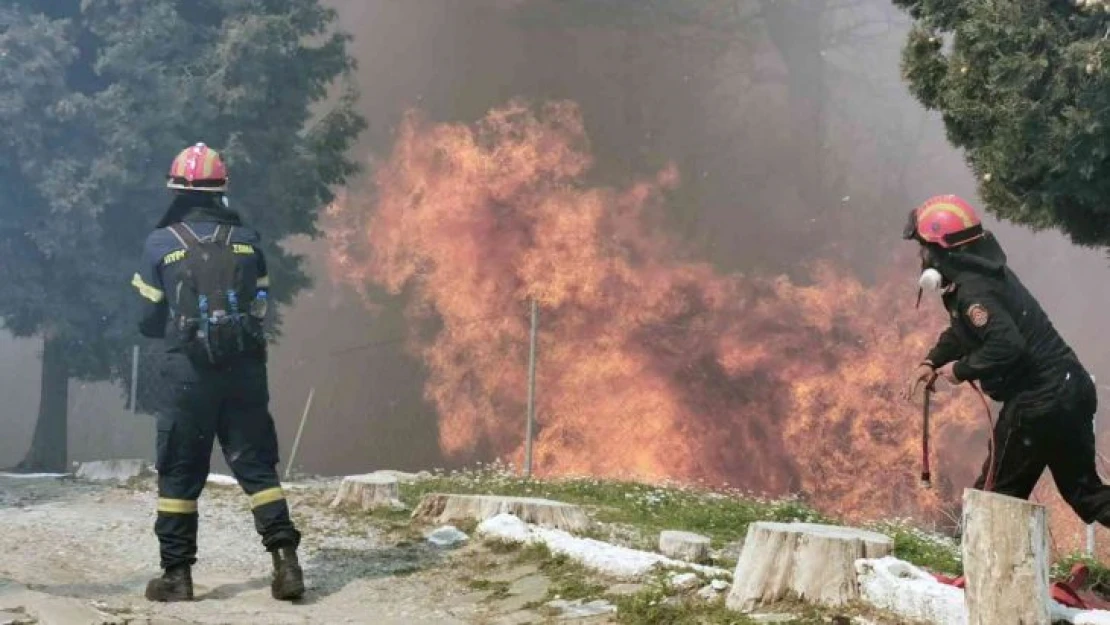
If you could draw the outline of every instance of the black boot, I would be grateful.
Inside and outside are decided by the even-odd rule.
[[[191,569],[189,565],[182,565],[166,569],[162,577],[149,580],[145,595],[149,601],[164,602],[192,601],[194,597],[193,592],[193,584],[191,574]]]
[[[271,587],[273,599],[282,600],[295,600],[301,598],[304,593],[303,573],[299,563],[295,547],[281,547],[271,551],[274,569]]]

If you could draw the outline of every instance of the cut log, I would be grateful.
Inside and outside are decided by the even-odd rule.
[[[511,514],[528,523],[560,529],[570,532],[586,531],[591,525],[590,520],[582,509],[573,505],[547,499],[478,495],[441,494],[433,493],[425,496],[412,514],[413,519],[439,524],[443,524],[472,519],[480,522],[504,513]]]
[[[963,495],[963,529],[962,551],[966,584],[965,593],[969,625],[1047,625],[1051,624],[1046,507],[1020,499],[968,488]]]
[[[376,474],[349,476],[343,478],[336,496],[331,503],[331,507],[351,506],[363,510],[369,510],[388,507],[396,509],[403,509],[403,505],[399,499],[398,479],[392,476]]]
[[[697,563],[708,562],[709,556],[710,538],[689,532],[668,530],[661,532],[659,540],[659,549],[662,554],[674,559]]]
[[[726,601],[727,608],[740,611],[749,611],[760,606],[788,600],[796,600],[827,606],[842,606],[860,598],[855,564],[856,560],[862,558],[879,558],[889,555],[893,549],[893,542],[889,537],[873,532],[851,528],[817,524],[756,522],[749,526],[734,576],[732,589]]]
[[[94,481],[105,481],[126,482],[132,479],[146,477],[152,474],[151,468],[145,460],[139,459],[115,459],[111,460],[85,462],[80,464],[76,473],[76,478]]]

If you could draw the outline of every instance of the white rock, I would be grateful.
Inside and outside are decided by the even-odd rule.
[[[0,477],[4,478],[19,479],[38,479],[61,478],[68,477],[73,474],[63,473],[22,473],[0,472]]]
[[[703,587],[697,593],[698,596],[703,599],[709,601],[713,600],[719,597],[721,593],[717,590],[710,584]]]
[[[800,618],[798,615],[786,613],[763,613],[759,614],[753,614],[749,616],[750,620],[756,623],[791,623],[796,621]]]
[[[931,575],[906,562],[890,556],[878,559],[861,559],[855,562],[862,598],[865,602],[908,619],[938,625],[966,625],[967,621],[963,590],[939,582]],[[1110,625],[1110,611],[1084,610],[1069,608],[1054,601],[1050,604],[1052,622],[1069,622],[1075,625]]]
[[[931,575],[906,562],[888,556],[877,559],[861,559],[856,562],[856,570],[862,599],[870,604],[908,619],[947,625],[963,625],[967,623],[967,617],[963,590],[939,582]]]
[[[714,590],[718,591],[722,591],[726,590],[730,587],[730,583],[724,580],[719,579],[715,579],[711,581],[710,585]]]
[[[481,535],[515,542],[534,543],[544,543],[553,553],[565,555],[589,568],[623,581],[637,581],[658,567],[692,569],[711,577],[731,577],[731,573],[723,569],[677,561],[655,553],[631,549],[592,539],[576,537],[562,530],[529,525],[512,515],[501,514],[482,522],[476,531]]]
[[[659,551],[664,555],[675,559],[693,562],[706,562],[709,556],[710,538],[689,532],[668,530],[661,532],[659,539]]]
[[[111,460],[96,461],[81,463],[78,468],[76,474],[76,478],[94,481],[125,482],[134,478],[144,477],[152,474],[151,469],[147,461],[140,459],[115,459]]]
[[[465,533],[452,526],[444,526],[429,533],[425,538],[431,543],[439,547],[450,547],[467,541],[469,538]]]
[[[699,581],[699,577],[694,573],[672,573],[668,579],[668,583],[670,587],[676,590],[682,591],[690,589],[697,585]]]
[[[479,524],[476,529],[476,533],[480,536],[489,536],[512,542],[522,543],[531,540],[531,531],[526,523],[512,514],[503,513],[486,520]]]
[[[206,480],[208,484],[223,486],[238,486],[238,481],[232,476],[215,473],[210,473]]]
[[[432,475],[428,472],[410,473],[394,470],[379,470],[368,474],[364,477],[376,478],[374,477],[391,478],[402,484],[411,483],[426,479]]]
[[[1087,611],[1070,608],[1054,601],[1050,607],[1051,618],[1054,622],[1059,621],[1063,621],[1072,623],[1076,625],[1110,625],[1110,611],[1098,610],[1093,610]]]
[[[547,602],[547,606],[561,611],[559,618],[560,620],[576,618],[587,618],[616,612],[616,606],[604,600],[595,600],[587,603],[580,599],[575,601],[558,600]]]

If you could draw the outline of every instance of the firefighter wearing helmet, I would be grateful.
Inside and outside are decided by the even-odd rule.
[[[200,142],[182,151],[171,165],[166,184],[173,196],[170,206],[146,240],[141,263],[131,282],[144,306],[139,328],[144,337],[164,339],[166,350],[157,356],[165,381],[157,418],[158,499],[155,532],[159,540],[162,575],[148,583],[145,596],[152,601],[185,601],[193,599],[192,566],[196,563],[198,519],[197,502],[207,480],[214,439],[218,439],[229,467],[247,495],[264,548],[272,554],[274,569],[271,590],[275,599],[290,600],[303,596],[304,582],[297,554],[301,536],[293,524],[277,472],[278,444],[274,423],[269,411],[265,337],[262,329],[270,283],[258,233],[227,207],[228,174],[219,153]]]
[[[958,196],[948,195],[933,197],[910,213],[903,239],[919,242],[921,263],[920,288],[939,292],[951,323],[908,380],[902,394],[906,400],[913,398],[920,387],[930,385],[938,376],[953,384],[976,383],[989,397],[1003,404],[993,434],[993,446],[974,487],[1027,500],[1046,467],[1050,470],[1063,498],[1086,524],[1097,522],[1110,527],[1110,486],[1104,485],[1096,471],[1093,420],[1097,405],[1096,387],[1073,350],[1058,334],[1045,312],[1006,263],[1006,256],[993,234],[985,230],[975,210]]]

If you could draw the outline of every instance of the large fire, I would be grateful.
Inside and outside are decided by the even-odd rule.
[[[913,310],[912,260],[891,254],[891,275],[872,287],[830,264],[813,265],[807,285],[780,278],[721,274],[666,234],[661,221],[668,191],[680,184],[678,169],[669,167],[624,189],[600,188],[589,183],[592,159],[581,115],[572,103],[550,103],[537,111],[513,102],[472,125],[427,122],[414,112],[405,117],[391,158],[376,168],[374,194],[345,198],[329,209],[333,275],[360,288],[370,283],[408,297],[412,350],[427,366],[426,396],[439,410],[441,449],[454,459],[522,458],[526,393],[530,298],[540,304],[535,472],[541,475],[577,474],[707,483],[772,494],[800,491],[821,508],[851,517],[901,515],[934,516],[951,509],[986,454],[986,415],[970,390],[942,392],[934,403],[935,490],[920,489],[920,410],[897,398],[897,384],[934,341],[945,320],[934,301]]]

